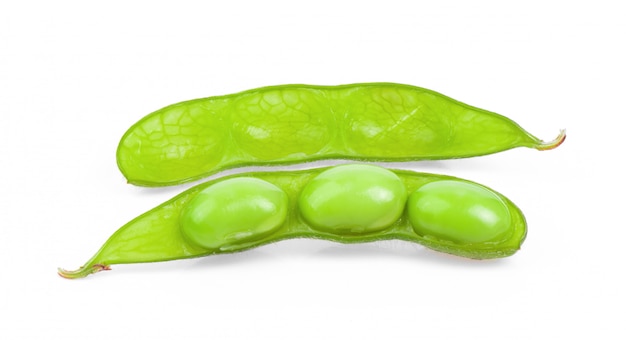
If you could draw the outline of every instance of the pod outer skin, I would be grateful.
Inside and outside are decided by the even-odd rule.
[[[302,190],[309,181],[328,168],[317,168],[308,170],[246,173],[222,177],[193,187],[132,220],[116,231],[87,263],[76,271],[59,270],[60,275],[67,278],[78,278],[103,270],[109,270],[109,265],[165,261],[192,258],[241,251],[278,241],[295,238],[310,238],[327,240],[342,243],[356,243],[395,239],[418,243],[434,250],[472,259],[486,259],[506,257],[514,254],[520,247],[526,237],[527,229],[525,218],[519,208],[506,197],[488,188],[501,198],[511,212],[512,233],[508,240],[497,243],[469,244],[460,244],[427,236],[421,236],[415,233],[405,210],[399,219],[389,229],[364,235],[342,235],[316,230],[306,223],[298,208],[298,198]],[[252,177],[272,183],[286,192],[289,198],[289,207],[285,223],[271,235],[262,239],[211,250],[204,249],[187,242],[182,234],[179,223],[180,215],[187,203],[206,187],[224,180],[238,177]],[[443,180],[454,180],[477,184],[466,180],[450,176],[389,169],[398,175],[410,193],[426,183]]]
[[[173,185],[195,180],[229,168],[264,165],[283,165],[327,159],[341,159],[392,162],[472,157],[494,153],[518,147],[527,147],[545,150],[558,146],[565,138],[564,130],[554,141],[544,142],[527,132],[507,117],[468,105],[433,91],[415,86],[391,83],[361,83],[335,86],[293,85],[269,86],[227,95],[203,98],[177,103],[158,110],[144,117],[128,129],[120,141],[117,151],[117,165],[130,184],[145,186],[160,186]]]

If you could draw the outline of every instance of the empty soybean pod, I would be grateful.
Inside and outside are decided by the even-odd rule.
[[[239,174],[213,180],[194,187],[129,222],[112,235],[95,255],[77,271],[58,270],[60,275],[67,278],[78,278],[103,270],[110,269],[110,265],[175,260],[241,251],[269,243],[292,238],[313,238],[345,243],[370,242],[380,240],[396,239],[418,243],[435,250],[469,258],[484,259],[510,256],[519,249],[526,236],[526,222],[520,210],[506,197],[477,183],[448,176],[387,169],[366,164],[351,164],[332,167],[296,171],[262,172]]]
[[[530,134],[513,121],[501,115],[465,104],[433,91],[413,86],[389,83],[366,83],[337,86],[286,85],[260,88],[230,95],[210,97],[177,103],[149,114],[132,126],[123,136],[117,150],[118,167],[130,183],[147,186],[172,185],[201,178],[224,169],[252,165],[273,165],[295,163],[325,159],[349,159],[365,161],[401,161],[471,157],[494,153],[517,147],[526,147],[544,150],[555,148],[565,139],[564,131],[553,141],[545,142]]]

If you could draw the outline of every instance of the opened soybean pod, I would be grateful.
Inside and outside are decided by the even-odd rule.
[[[344,243],[368,242],[395,239],[418,243],[435,250],[473,259],[486,259],[510,256],[519,249],[526,236],[526,222],[520,209],[503,195],[477,183],[448,176],[387,169],[373,165],[350,164],[308,170],[244,173],[212,180],[194,187],[136,218],[120,228],[84,266],[75,271],[58,270],[60,275],[67,278],[80,278],[99,271],[110,269],[110,265],[174,260],[241,251],[269,243],[292,238],[315,238]]]

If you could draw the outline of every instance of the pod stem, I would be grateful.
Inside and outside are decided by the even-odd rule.
[[[79,267],[79,269],[72,271],[65,270],[61,268],[58,268],[58,273],[62,278],[70,279],[83,278],[87,276],[98,272],[107,270],[111,270],[110,266],[102,264],[93,264],[95,265]]]
[[[535,146],[535,149],[542,151],[554,149],[560,145],[565,141],[566,137],[566,130],[562,129],[559,134],[554,140],[547,142],[542,142],[539,144]]]

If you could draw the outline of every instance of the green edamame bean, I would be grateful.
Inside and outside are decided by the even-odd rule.
[[[243,177],[227,180],[208,187],[199,193],[182,210],[180,223],[182,232],[188,241],[198,246],[209,249],[218,249],[226,247],[233,243],[240,243],[258,239],[267,235],[274,231],[284,223],[287,214],[288,200],[286,193],[271,183],[254,178],[247,178]]]
[[[274,165],[335,158],[384,161],[398,161],[470,157],[498,152],[517,147],[528,147],[545,150],[557,147],[565,138],[564,131],[552,142],[545,143],[522,129],[518,124],[503,116],[467,105],[430,90],[407,85],[387,83],[367,83],[337,86],[286,85],[260,88],[234,94],[186,101],[163,108],[145,117],[131,127],[121,139],[117,152],[117,165],[130,183],[148,186],[170,185],[197,179],[224,169],[249,165]]]
[[[510,212],[504,201],[493,192],[479,185],[471,183],[451,180],[445,180],[425,184],[410,195],[408,203],[408,216],[415,232],[423,236],[433,237],[462,244],[493,242],[501,242],[508,238],[511,231],[511,219]]]
[[[107,269],[113,264],[164,261],[240,251],[265,244],[291,238],[310,237],[345,243],[366,242],[389,239],[398,239],[419,243],[432,249],[470,258],[482,259],[509,256],[518,250],[526,235],[525,220],[520,210],[504,196],[472,182],[447,176],[384,169],[369,165],[345,165],[328,168],[281,172],[262,172],[235,175],[210,181],[192,188],[129,222],[110,237],[96,255],[77,271],[58,270],[63,277],[76,278]],[[406,206],[407,193],[412,193]]]
[[[327,170],[311,180],[304,188],[299,198],[299,209],[305,220],[315,229],[341,234],[362,234],[385,229],[398,220],[403,211],[407,196],[406,189],[399,177],[391,171],[380,167],[358,164],[341,166]]]

